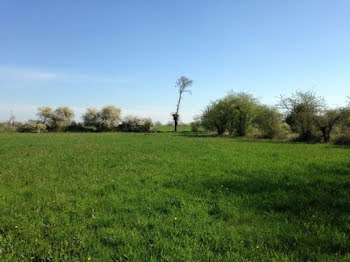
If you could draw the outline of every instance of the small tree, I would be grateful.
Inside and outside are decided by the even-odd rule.
[[[256,116],[254,120],[255,125],[257,126],[262,133],[264,137],[269,138],[273,138],[278,134],[280,130],[280,126],[282,118],[281,114],[278,112],[277,108],[264,105],[262,105],[257,108],[257,112]]]
[[[258,101],[253,95],[246,93],[242,92],[238,93],[232,92],[227,95],[227,96],[223,98],[224,108],[226,112],[227,123],[227,127],[230,135],[245,136],[247,133],[249,127],[251,126],[256,114],[256,110],[258,105]]]
[[[224,104],[222,100],[218,100],[210,103],[204,110],[202,114],[201,119],[202,124],[205,129],[210,131],[215,130],[217,131],[218,135],[223,135],[227,127],[227,114],[225,110],[225,102]]]
[[[48,124],[52,123],[54,117],[54,113],[52,109],[53,108],[47,107],[40,107],[39,106],[37,115],[42,122],[46,124]]]
[[[314,139],[316,135],[315,134],[316,127],[315,126],[317,115],[319,115],[325,107],[324,99],[315,95],[313,92],[309,91],[305,92],[301,91],[297,91],[289,97],[280,97],[280,104],[286,111],[285,122],[290,125],[292,131],[298,133],[300,141],[308,141]]]
[[[177,127],[179,119],[179,114],[180,106],[182,98],[183,93],[187,93],[186,92],[191,94],[191,90],[189,90],[189,87],[193,84],[193,80],[191,80],[184,76],[181,76],[177,81],[175,86],[178,88],[179,96],[176,108],[176,112],[172,114],[174,121],[174,131],[177,132]]]
[[[328,109],[323,112],[323,114],[317,116],[316,119],[316,124],[317,128],[321,131],[325,143],[329,142],[331,136],[331,132],[332,132],[334,127],[341,119],[341,112],[338,110],[332,110]]]
[[[85,126],[90,126],[98,128],[99,126],[99,110],[98,110],[95,108],[87,108],[85,114],[83,114],[82,118]]]
[[[37,114],[41,122],[45,124],[48,130],[55,131],[61,131],[69,125],[72,121],[74,117],[74,112],[68,107],[59,107],[55,110],[53,112],[52,108],[48,107],[40,107],[38,108],[38,112]]]
[[[61,131],[71,123],[74,117],[74,112],[68,107],[58,107],[54,112],[53,121],[54,119],[54,129],[57,131]]]
[[[99,113],[100,128],[103,130],[112,130],[118,126],[121,120],[121,109],[118,108],[112,105],[107,106],[103,107]]]

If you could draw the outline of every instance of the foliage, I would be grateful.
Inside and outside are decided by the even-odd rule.
[[[68,126],[65,129],[66,132],[95,132],[98,130],[93,126],[86,126],[82,123],[78,123],[74,121],[72,121],[72,123]]]
[[[227,126],[230,135],[241,136],[245,136],[247,133],[249,128],[252,124],[257,112],[258,100],[252,95],[244,92],[236,93],[233,92],[223,98],[224,108],[226,116]]]
[[[215,130],[219,135],[225,134],[224,133],[227,127],[227,120],[226,107],[223,101],[221,100],[216,100],[218,101],[211,102],[204,110],[201,116],[201,122],[203,126],[206,130],[213,131]]]
[[[280,97],[280,106],[286,110],[286,114],[285,119],[286,123],[290,125],[292,131],[298,133],[300,141],[309,141],[313,140],[317,137],[315,124],[316,122],[317,116],[323,109],[325,105],[323,98],[316,96],[315,92],[309,91],[305,92],[301,91],[297,91],[289,97]]]
[[[33,120],[29,120],[28,122],[22,125],[20,125],[17,127],[17,131],[20,132],[34,133],[38,133],[45,132],[47,127],[46,124],[43,123],[39,121]]]
[[[98,109],[94,108],[87,108],[85,113],[82,117],[83,121],[83,124],[86,126],[90,126],[99,127],[100,115],[100,113]]]
[[[46,125],[46,129],[50,131],[64,131],[64,130],[72,121],[74,117],[74,112],[68,107],[59,107],[54,110],[52,108],[48,107],[40,107],[38,108],[38,112],[37,114],[41,122]]]
[[[232,92],[223,98],[213,102],[206,107],[203,112],[202,117],[202,123],[204,127],[208,130],[216,130],[219,135],[222,135],[227,129],[230,135],[241,136],[245,136],[252,124],[257,112],[258,102],[256,98],[249,94],[241,92],[242,93],[236,93]]]
[[[281,115],[275,107],[271,107],[263,105],[262,105],[258,107],[257,106],[256,115],[254,119],[254,123],[259,129],[262,133],[263,137],[268,138],[273,138],[277,136],[278,136],[281,131],[281,123],[282,117]]]
[[[94,108],[87,108],[86,112],[85,113],[82,117],[84,125],[88,127],[95,127],[97,130],[102,131],[110,131],[115,130],[118,126],[121,120],[121,109],[118,108],[112,105],[110,105],[102,108],[100,111]]]
[[[331,134],[333,130],[335,125],[341,120],[341,114],[339,110],[329,110],[329,109],[324,111],[321,115],[316,116],[316,122],[315,120],[316,126],[321,132],[324,140],[324,142],[329,142],[330,138],[331,138]]]
[[[112,105],[107,106],[103,107],[99,113],[99,120],[100,118],[99,125],[100,129],[109,131],[112,130],[118,126],[121,120],[121,109],[118,108]]]
[[[151,119],[149,118],[141,118],[134,116],[127,116],[118,128],[120,131],[127,132],[153,132],[154,130],[154,125]]]
[[[90,256],[92,261],[333,261],[350,261],[349,212],[350,189],[349,184],[349,148],[320,144],[281,143],[276,141],[221,137],[196,134],[153,133],[148,136],[130,133],[113,134],[109,133],[74,133],[14,134],[0,133],[0,140],[0,261],[86,261]]]
[[[54,122],[53,128],[57,131],[61,131],[69,125],[74,117],[74,112],[68,107],[58,107],[54,112],[53,122]]]

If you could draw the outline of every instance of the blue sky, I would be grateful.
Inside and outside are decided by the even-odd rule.
[[[330,106],[343,105],[350,94],[350,1],[346,0],[301,0],[211,1],[202,0],[114,1],[32,1],[0,0],[0,122],[8,119],[11,109],[19,121],[35,117],[36,107],[46,105],[53,107],[63,105],[73,107],[79,117],[86,107],[100,107],[111,103],[122,108],[124,116],[130,114],[145,116],[165,122],[171,119],[170,114],[175,108],[177,93],[173,83],[183,74],[194,80],[192,96],[186,95],[181,111],[182,119],[187,122],[212,100],[222,97],[230,90],[250,92],[260,98],[262,102],[273,105],[277,103],[279,94],[289,94],[297,89],[304,90],[312,89],[326,98]]]

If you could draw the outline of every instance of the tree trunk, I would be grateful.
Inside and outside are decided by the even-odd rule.
[[[177,127],[178,123],[176,118],[174,121],[175,121],[174,130],[176,133],[177,131]]]

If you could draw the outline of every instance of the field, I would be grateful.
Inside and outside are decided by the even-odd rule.
[[[163,132],[151,134],[107,133],[58,133],[36,134],[0,133],[0,261],[247,261],[326,261],[333,260],[350,261],[350,148],[322,144],[302,144],[263,140],[240,139],[193,134],[186,132],[176,134]]]

